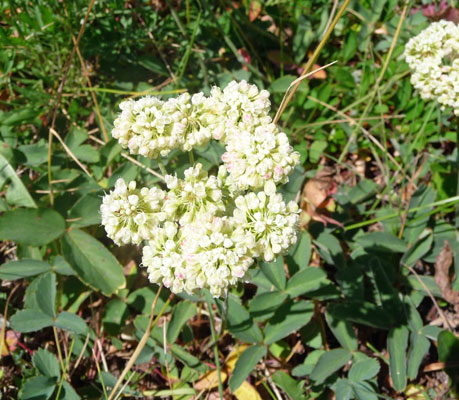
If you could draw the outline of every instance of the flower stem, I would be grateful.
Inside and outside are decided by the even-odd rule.
[[[219,358],[217,339],[214,323],[214,318],[212,310],[212,302],[209,293],[206,293],[206,301],[208,305],[209,319],[211,331],[212,339],[214,343],[214,355],[217,372],[218,380],[218,388],[220,399],[224,399],[223,394],[223,387],[221,379],[221,370]]]
[[[194,166],[194,161],[195,163],[194,156],[193,149],[192,151],[191,149],[188,153],[189,157],[190,166]]]
[[[158,157],[157,160],[158,165],[160,169],[161,173],[163,176],[167,175],[167,172],[162,161],[160,157]]]

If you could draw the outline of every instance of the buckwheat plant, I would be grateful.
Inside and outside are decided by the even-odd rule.
[[[441,20],[441,21],[433,23],[426,29],[407,43],[404,54],[406,60],[413,72],[411,77],[411,81],[415,88],[419,90],[420,94],[423,99],[433,99],[440,103],[442,111],[447,107],[452,108],[456,116],[459,116],[459,25],[449,21]]]
[[[105,196],[101,207],[102,221],[108,236],[117,244],[144,244],[142,262],[152,283],[162,284],[175,293],[193,293],[205,287],[215,297],[224,297],[231,286],[248,279],[248,270],[258,257],[269,263],[296,243],[299,207],[295,202],[285,203],[276,186],[288,182],[288,176],[299,162],[299,154],[290,147],[287,135],[279,130],[269,116],[270,106],[269,93],[245,82],[232,81],[224,90],[214,86],[208,98],[202,93],[191,95],[187,93],[166,101],[153,97],[125,101],[120,104],[121,113],[115,121],[112,135],[132,153],[154,158],[165,156],[173,149],[191,152],[193,148],[207,144],[211,140],[219,140],[226,149],[216,175],[209,174],[200,163],[192,164],[181,178],[176,175],[165,175],[163,187],[137,188],[136,182],[125,183],[121,178],[117,181],[114,190]]]

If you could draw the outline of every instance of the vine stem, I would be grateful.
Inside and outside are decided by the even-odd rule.
[[[160,157],[158,157],[157,160],[161,173],[163,176],[167,175],[167,172],[162,161]]]
[[[188,152],[190,165],[191,167],[194,166],[194,161],[195,163],[193,150],[191,150]]]
[[[113,388],[107,400],[112,400],[115,395],[117,390],[123,381],[123,380],[135,362],[139,355],[143,349],[150,335],[152,329],[167,306],[172,298],[169,298],[155,320],[153,321],[154,314],[154,310],[160,294],[161,290],[163,286],[161,285],[152,303],[149,321],[146,330],[133,354],[132,355]]]
[[[208,307],[209,317],[212,339],[214,343],[214,355],[217,373],[218,379],[218,388],[220,399],[224,399],[223,394],[223,387],[221,377],[221,368],[219,358],[217,339],[214,322],[214,317],[212,309],[212,300],[210,296],[210,293],[206,292],[205,296]]]

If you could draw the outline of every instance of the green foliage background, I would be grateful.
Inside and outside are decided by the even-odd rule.
[[[303,220],[313,217],[301,233],[297,246],[271,264],[261,263],[251,270],[251,281],[233,289],[226,300],[211,300],[213,311],[207,307],[206,294],[171,296],[164,288],[154,311],[162,316],[132,370],[122,396],[129,398],[144,397],[198,398],[209,395],[196,389],[196,382],[216,365],[208,315],[215,316],[218,353],[223,371],[231,376],[223,382],[226,398],[250,398],[236,389],[246,380],[261,398],[324,399],[334,394],[336,399],[410,398],[414,399],[455,398],[458,372],[457,303],[435,279],[436,261],[447,240],[453,255],[448,287],[453,295],[459,291],[459,251],[456,212],[458,163],[457,136],[458,122],[450,110],[442,112],[436,104],[423,102],[410,83],[410,74],[402,55],[405,43],[429,24],[420,6],[441,7],[428,1],[411,3],[383,77],[379,81],[405,3],[397,0],[351,1],[316,63],[338,62],[326,70],[326,78],[305,80],[278,122],[301,155],[301,163],[281,190],[288,201],[295,198],[318,172],[328,171],[334,208],[318,209],[318,215],[304,212]],[[129,161],[110,133],[119,102],[129,96],[158,95],[164,98],[186,91],[208,93],[212,86],[244,79],[270,91],[274,111],[325,32],[334,2],[322,0],[280,1],[95,1],[77,50],[68,65],[89,1],[32,1],[0,1],[0,231],[2,336],[8,340],[2,344],[0,387],[4,399],[105,399],[145,330],[157,286],[149,284],[141,267],[138,247],[117,248],[106,236],[100,224],[99,208],[104,191],[110,190],[119,176],[149,186],[161,183],[148,169],[159,172],[158,162],[140,157]],[[195,151],[195,159],[214,172],[223,150],[217,143]],[[174,151],[163,161],[168,171],[180,174],[189,166],[187,156]],[[229,353],[249,345],[232,368],[226,359]],[[61,140],[49,133],[56,107],[55,131]],[[434,370],[425,367],[439,361],[447,363]],[[87,170],[88,175],[68,154],[72,153]],[[60,84],[69,71],[59,100]]]

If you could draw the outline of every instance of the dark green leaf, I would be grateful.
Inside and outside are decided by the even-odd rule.
[[[326,320],[329,327],[340,344],[345,348],[351,351],[357,350],[358,344],[358,340],[353,329],[351,324],[345,320],[341,320],[333,314],[329,312],[325,312]]]
[[[167,328],[167,339],[168,343],[175,343],[185,323],[196,314],[197,310],[196,304],[186,300],[177,304],[173,311],[171,319]]]
[[[13,329],[20,332],[30,332],[37,331],[41,329],[53,325],[53,318],[42,312],[38,310],[27,310],[21,310],[12,316],[10,322]]]
[[[288,280],[286,291],[290,295],[288,296],[294,297],[306,294],[309,292],[319,289],[322,285],[327,283],[326,274],[321,268],[309,267],[299,271]]]
[[[406,387],[406,354],[408,343],[409,332],[406,326],[400,326],[390,329],[387,340],[387,346],[389,354],[389,368],[393,386],[395,390],[400,391]]]
[[[266,292],[256,295],[249,303],[249,310],[251,315],[258,320],[264,320],[271,317],[275,312],[281,305],[287,297],[287,294],[283,293],[279,291],[274,291],[272,292]]]
[[[357,242],[365,248],[377,250],[382,251],[389,251],[397,253],[402,253],[406,252],[407,247],[405,242],[392,234],[387,232],[370,232],[357,238]]]
[[[54,273],[46,273],[38,278],[37,289],[35,293],[36,304],[41,311],[46,314],[52,318],[56,316],[55,308],[56,286],[56,277]]]
[[[313,313],[313,303],[309,301],[300,301],[295,303],[291,302],[287,302],[280,307],[269,321],[265,329],[265,343],[270,344],[289,335],[291,333],[297,330],[308,323],[312,317]]]
[[[248,348],[242,353],[237,361],[229,381],[229,385],[230,389],[234,392],[247,378],[252,371],[253,371],[260,360],[262,358],[266,355],[267,351],[265,346],[256,345]]]
[[[100,211],[100,207],[102,200],[101,194],[95,194],[91,193],[84,196],[77,201],[69,211],[69,218],[78,220],[70,222],[73,227],[83,227],[93,225],[100,225],[101,221]]]
[[[369,380],[376,376],[380,369],[380,363],[375,359],[366,359],[368,360],[363,360],[355,362],[352,366],[349,372],[348,376],[350,380],[356,382],[364,380]]]
[[[294,250],[293,257],[294,262],[295,262],[299,269],[306,268],[309,264],[312,249],[311,238],[308,232],[303,231],[300,236],[297,245]]]
[[[62,329],[70,331],[75,333],[84,335],[88,332],[88,328],[84,320],[75,314],[68,312],[62,311],[58,316],[55,322],[55,326]]]
[[[296,400],[302,400],[307,398],[303,393],[303,389],[302,388],[305,382],[300,380],[299,382],[292,378],[287,374],[283,371],[277,371],[272,377],[274,383],[282,389],[291,399]]]
[[[55,387],[55,379],[44,376],[37,376],[26,381],[20,392],[19,398],[22,400],[45,400],[50,398],[54,391]]]
[[[77,229],[72,229],[65,234],[63,242],[64,246],[64,253],[81,280],[96,289],[101,290],[106,296],[110,295],[120,289],[125,287],[126,283],[123,273],[122,267],[113,255],[99,242],[91,236],[84,232]]]
[[[341,368],[351,359],[352,355],[347,349],[341,349],[337,348],[329,351],[325,353],[320,357],[318,362],[311,374],[310,377],[313,380],[318,384],[322,383],[328,377]]]
[[[66,226],[63,217],[56,211],[49,209],[15,209],[17,210],[7,212],[0,217],[0,239],[5,240],[9,240],[20,243],[36,246],[40,246],[51,242],[63,234]]]
[[[407,375],[410,380],[416,379],[421,364],[423,359],[429,350],[430,346],[429,340],[424,336],[416,332],[412,332],[410,336],[410,347],[408,352],[407,367]]]
[[[284,261],[282,256],[279,256],[274,262],[268,263],[261,261],[259,263],[260,268],[263,273],[270,281],[275,287],[281,290],[285,289],[286,281],[286,276],[284,266]]]
[[[41,348],[33,353],[32,361],[34,365],[42,375],[52,378],[60,379],[60,369],[58,361],[56,357],[46,349]]]
[[[31,259],[22,259],[24,260],[12,261],[8,262],[0,266],[0,279],[5,280],[15,280],[36,275],[46,272],[51,271],[51,266],[47,263],[43,261]]]
[[[433,240],[433,236],[434,235],[430,234],[417,240],[408,250],[403,256],[401,260],[401,265],[413,266],[418,261],[426,254],[428,253],[431,247]]]

